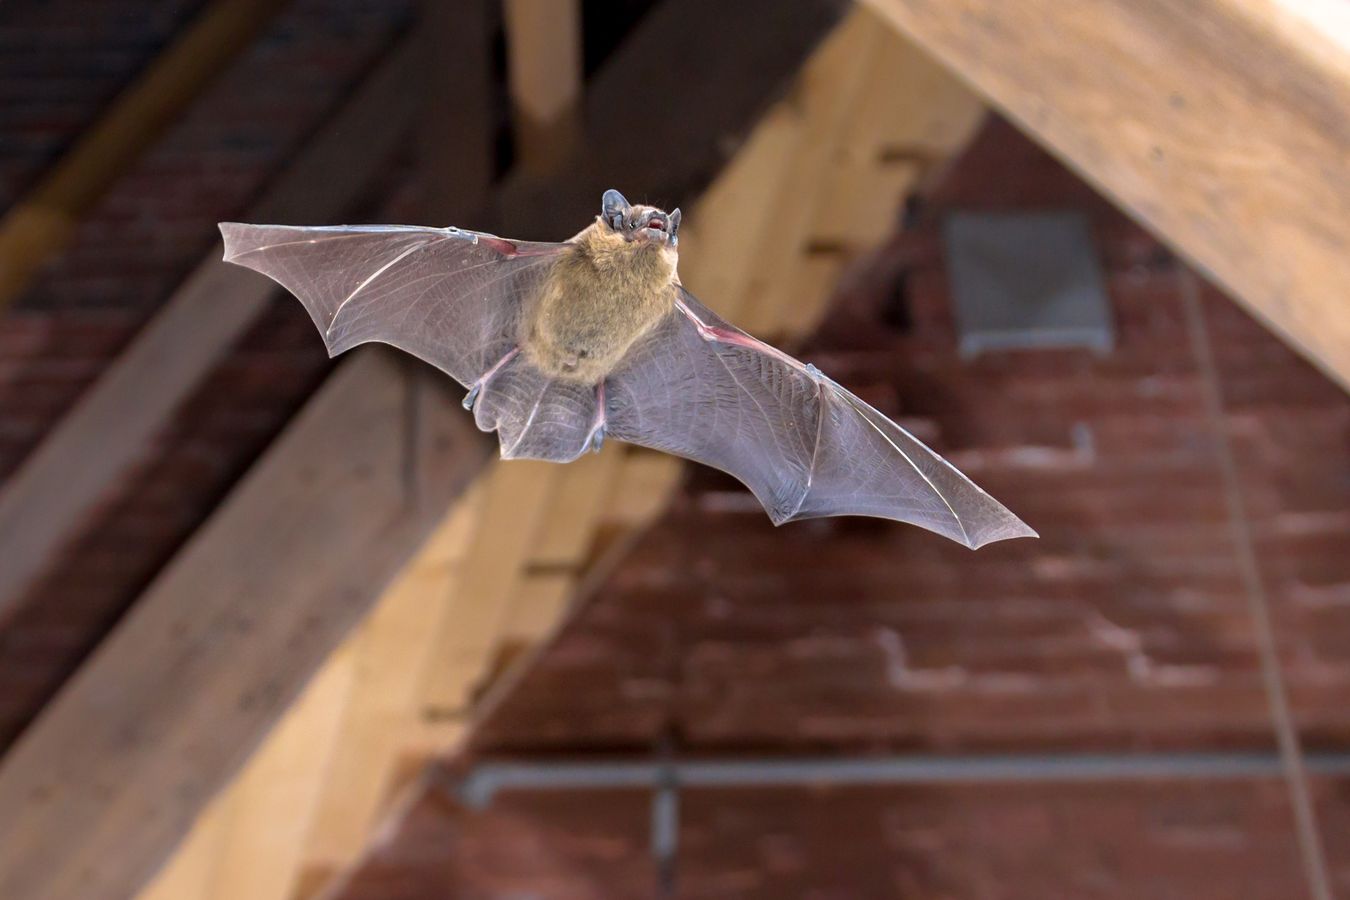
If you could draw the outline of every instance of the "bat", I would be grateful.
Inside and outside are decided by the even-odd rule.
[[[726,471],[749,487],[774,523],[834,515],[874,516],[918,525],[970,547],[1037,533],[912,435],[819,371],[725,322],[684,289],[677,274],[680,213],[629,203],[617,190],[608,190],[595,221],[572,238],[559,243],[519,241],[462,229],[392,225],[303,227],[221,223],[226,261],[257,270],[297,296],[322,335],[331,357],[367,341],[388,343],[437,367],[468,389],[464,402],[481,430],[498,433],[502,457],[570,462],[611,438],[669,453]]]

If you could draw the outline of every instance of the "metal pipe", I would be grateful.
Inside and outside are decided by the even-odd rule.
[[[915,755],[874,758],[736,758],[656,762],[615,760],[573,763],[484,761],[475,766],[457,783],[456,793],[467,806],[486,808],[499,790],[579,790],[655,788],[673,778],[680,789],[723,787],[793,787],[814,785],[1015,783],[1045,783],[1193,779],[1256,779],[1282,776],[1281,758],[1273,752],[1237,752],[1231,753],[1063,754],[989,755],[963,757]],[[1350,775],[1350,752],[1307,753],[1306,770],[1317,775]]]

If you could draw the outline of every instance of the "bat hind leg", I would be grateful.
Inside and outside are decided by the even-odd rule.
[[[464,409],[472,411],[482,390],[494,375],[519,354],[519,347],[514,347],[472,384],[462,403]]]
[[[603,380],[596,386],[596,412],[591,433],[587,445],[588,450],[598,453],[601,449],[605,438],[606,430],[605,384]]]

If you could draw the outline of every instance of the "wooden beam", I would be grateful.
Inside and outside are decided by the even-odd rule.
[[[195,816],[291,701],[486,460],[488,446],[433,370],[394,359],[392,351],[370,349],[339,370],[256,468],[154,583],[130,613],[0,764],[0,895],[13,900],[54,897],[124,897],[133,894],[190,826]],[[423,381],[416,429],[407,427],[408,391],[413,380]],[[415,489],[407,471],[410,458],[416,465]]]
[[[284,6],[285,0],[216,0],[186,29],[114,103],[35,188],[13,206],[0,221],[0,310],[20,294],[41,265],[68,244],[79,218],[162,132],[172,120],[249,44],[255,34]]]
[[[9,615],[112,486],[136,464],[160,427],[264,309],[275,285],[235,267],[222,265],[218,248],[203,261],[160,311],[0,489],[0,579],[0,622]],[[412,80],[413,49],[406,39],[368,79],[248,216],[259,221],[327,220],[347,207],[395,150],[418,106],[407,86]]]
[[[317,812],[316,798],[325,782],[325,766],[330,764],[339,749],[337,741],[358,666],[355,648],[346,644],[331,657],[294,705],[295,715],[286,715],[267,737],[266,750],[233,784],[233,791],[225,810],[227,829],[219,835],[220,841],[204,900],[285,898],[291,888],[304,838]],[[172,895],[171,900],[193,900],[181,893]],[[246,816],[249,828],[237,827]]]
[[[368,618],[334,654],[228,788],[211,803],[168,864],[140,894],[141,900],[229,900],[241,894],[226,893],[226,869],[248,869],[260,880],[246,895],[252,900],[281,900],[308,896],[322,884],[333,860],[346,861],[362,845],[397,777],[402,751],[417,739],[419,692],[441,623],[448,611],[457,573],[478,520],[484,492],[482,475],[384,593]],[[346,689],[335,734],[323,712],[335,701],[323,686],[337,682]],[[266,851],[231,859],[230,852],[247,846],[248,835],[269,834]],[[275,794],[303,798],[278,813],[267,799]]]
[[[507,37],[509,88],[513,109],[518,164],[533,173],[553,172],[577,151],[581,134],[580,110],[582,75],[581,9],[579,0],[505,0],[504,8]]]
[[[1295,14],[1297,3],[1242,0],[1084,0],[1070,4],[1047,0],[868,0],[871,6],[989,97],[1033,135],[1243,301],[1250,310],[1339,383],[1350,388],[1350,175],[1350,53],[1345,40],[1317,30],[1330,18]]]
[[[408,749],[420,741],[425,677],[433,664],[443,626],[452,615],[459,581],[475,534],[481,530],[483,508],[492,475],[480,477],[472,492],[461,499],[433,537],[380,600],[372,615],[353,637],[360,668],[330,763],[323,771],[323,782],[311,826],[302,839],[294,877],[297,891],[319,887],[361,847],[398,783]],[[240,815],[236,828],[250,829],[265,812],[255,808],[248,817]]]

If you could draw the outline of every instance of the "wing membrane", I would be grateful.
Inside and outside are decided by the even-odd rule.
[[[888,518],[915,524],[974,548],[993,541],[1036,534],[1013,514],[905,430],[824,375],[726,323],[682,289],[677,311],[640,345],[609,382],[608,429],[617,438],[679,455],[721,469],[743,481],[756,494],[775,524],[812,517],[853,514]]]
[[[300,299],[323,337],[331,356],[371,340],[391,344],[438,367],[468,387],[515,346],[522,301],[546,274],[549,262],[563,244],[516,242],[470,231],[409,226],[359,226],[303,227],[222,223],[226,260],[246,266],[272,278]]]

